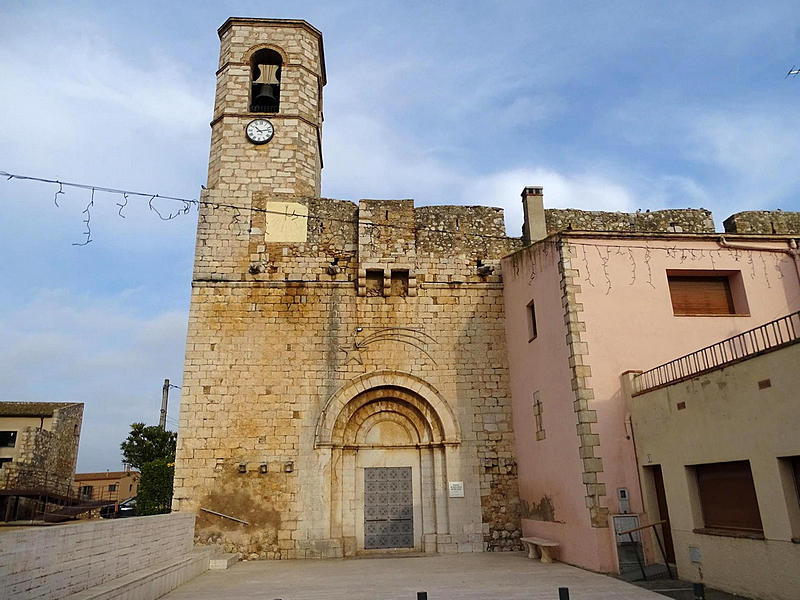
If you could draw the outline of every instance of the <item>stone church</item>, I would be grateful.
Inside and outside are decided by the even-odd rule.
[[[558,547],[558,560],[600,572],[619,572],[646,562],[673,561],[683,579],[708,581],[733,592],[754,596],[753,586],[785,599],[797,588],[786,577],[800,557],[800,448],[794,383],[780,381],[797,372],[789,346],[800,342],[800,213],[760,211],[732,214],[717,233],[711,213],[701,208],[619,213],[544,208],[542,187],[524,187],[522,237],[507,237],[502,210],[483,206],[414,206],[413,200],[335,200],[320,197],[325,66],[321,33],[304,21],[231,18],[218,30],[221,42],[207,187],[201,195],[177,452],[173,509],[197,514],[197,541],[218,543],[249,558],[337,557],[390,552],[458,553],[519,549],[523,534]],[[732,390],[743,390],[742,413],[732,412]],[[750,498],[743,519],[740,498]]]
[[[303,20],[230,18],[218,31],[221,42],[207,187],[202,193],[196,244],[175,479],[174,510],[197,512],[199,539],[217,541],[254,558],[334,557],[385,551],[464,552],[517,548],[521,536],[499,260],[523,244],[506,236],[502,209],[474,206],[414,206],[413,200],[362,200],[358,203],[321,198],[323,91],[326,79],[322,34]]]

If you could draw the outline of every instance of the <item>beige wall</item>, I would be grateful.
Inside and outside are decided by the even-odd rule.
[[[800,538],[800,500],[793,479],[781,457],[800,456],[799,416],[800,412],[800,369],[800,344],[795,344],[681,382],[635,396],[631,400],[632,418],[648,520],[655,521],[658,515],[651,476],[645,468],[649,465],[661,465],[679,575],[691,581],[703,581],[713,587],[752,597],[786,600],[795,599],[800,588],[800,544],[791,542]],[[693,475],[686,465],[750,460],[765,539],[759,540],[695,533],[703,524]],[[699,549],[702,559],[695,564],[689,559],[689,546]],[[770,380],[770,386],[759,390],[759,382]],[[678,408],[679,401],[685,403],[685,409]]]

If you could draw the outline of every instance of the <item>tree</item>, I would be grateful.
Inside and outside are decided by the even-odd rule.
[[[150,515],[170,512],[173,489],[174,467],[177,433],[164,430],[158,426],[147,426],[143,423],[133,423],[127,439],[121,443],[121,450],[125,461],[141,472],[137,495],[136,515]]]
[[[175,459],[177,433],[164,430],[157,426],[147,426],[143,423],[132,423],[131,431],[126,440],[121,443],[121,449],[124,460],[134,468],[142,471],[145,464],[160,459],[166,459],[166,462],[173,463]]]
[[[138,488],[136,506],[136,514],[140,516],[145,515],[161,514],[170,512],[173,491],[174,463],[163,458],[151,461],[143,465],[141,471],[141,479]]]

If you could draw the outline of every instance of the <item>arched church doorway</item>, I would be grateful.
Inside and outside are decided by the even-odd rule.
[[[330,519],[331,537],[342,539],[345,554],[410,550],[425,551],[425,539],[448,532],[447,471],[448,455],[459,443],[458,426],[449,407],[433,388],[408,375],[387,377],[383,374],[374,374],[337,392],[327,404],[317,429],[317,448],[330,448],[330,459],[326,485],[330,486]]]

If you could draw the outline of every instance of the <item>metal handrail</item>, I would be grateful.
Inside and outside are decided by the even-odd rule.
[[[800,341],[800,310],[691,353],[634,376],[633,381],[633,395],[637,394],[672,383],[677,382],[763,352]]]

